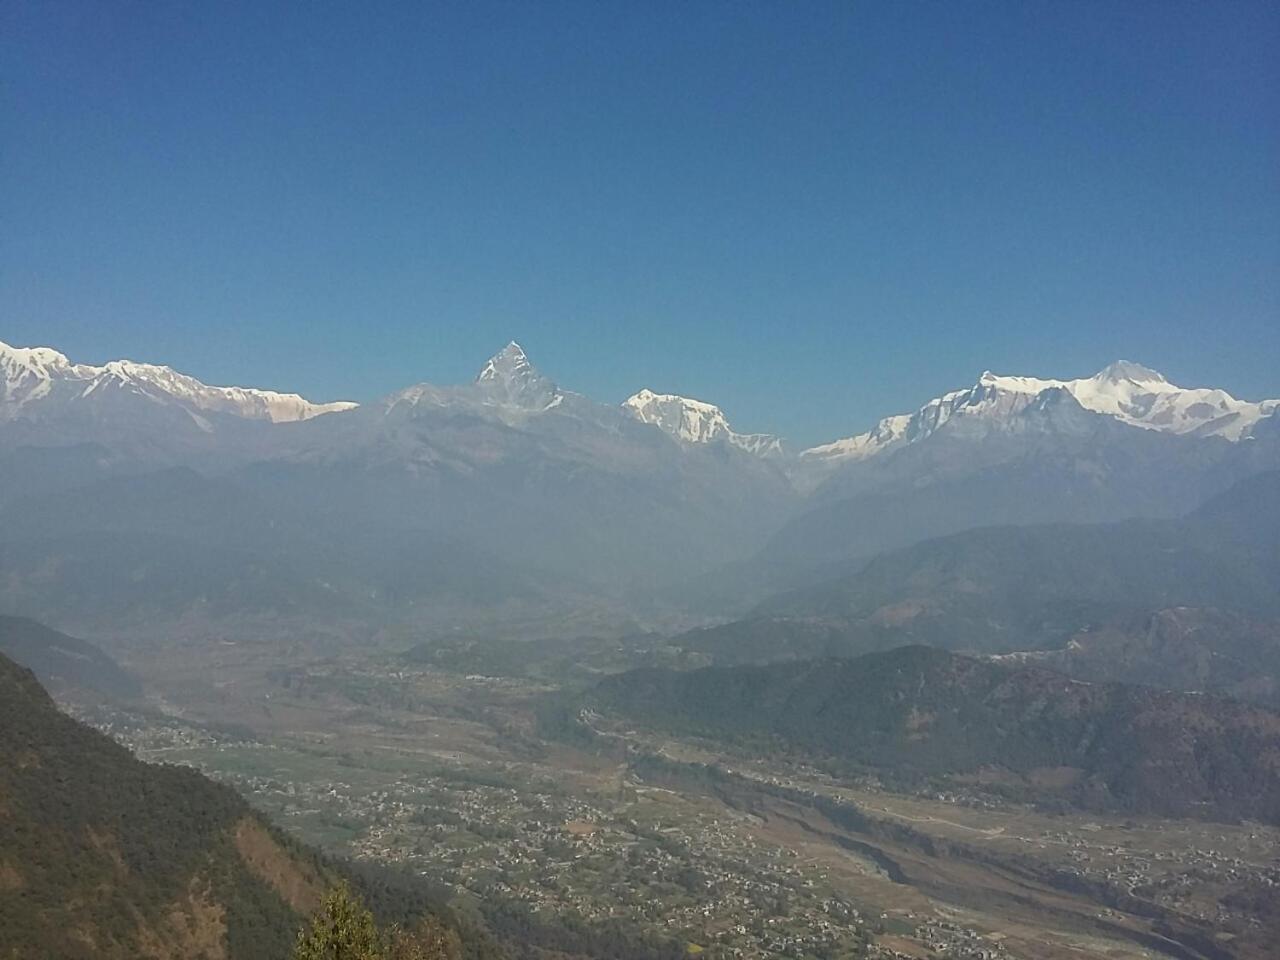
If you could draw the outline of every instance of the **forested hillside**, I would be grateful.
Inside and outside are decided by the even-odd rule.
[[[669,732],[700,736],[827,761],[844,770],[877,772],[894,780],[919,783],[935,779],[979,782],[1027,799],[1056,800],[1091,809],[1142,812],[1174,816],[1244,817],[1280,823],[1280,714],[1226,700],[1117,684],[1085,684],[1045,670],[1007,667],[930,648],[908,647],[848,660],[821,660],[691,671],[639,670],[604,680],[586,700],[597,711]]]
[[[30,671],[0,655],[0,958],[58,957],[62,960],[132,960],[143,957],[224,960],[282,960],[290,955],[298,929],[339,876],[315,854],[269,827],[233,790],[210,781],[191,768],[142,763],[115,742],[60,713]],[[404,893],[377,879],[361,884],[379,901],[406,900]]]

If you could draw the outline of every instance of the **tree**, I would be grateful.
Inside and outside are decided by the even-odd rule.
[[[373,916],[358,897],[343,882],[328,895],[306,929],[300,931],[291,960],[462,960],[462,943],[458,933],[433,916],[421,918],[411,932],[395,927],[386,936],[377,929]]]
[[[358,897],[353,895],[344,881],[329,894],[307,929],[300,932],[293,954],[293,960],[386,960],[382,940],[371,914]]]

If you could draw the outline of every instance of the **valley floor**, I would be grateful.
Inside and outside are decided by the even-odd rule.
[[[238,787],[252,802],[296,835],[338,854],[407,866],[454,889],[461,907],[492,915],[496,903],[512,905],[547,923],[612,923],[705,957],[971,957],[1064,960],[1089,957],[1263,960],[1280,934],[1280,917],[1269,913],[1280,887],[1280,831],[1259,826],[1050,815],[1000,801],[972,786],[920,795],[891,791],[872,781],[850,783],[777,759],[733,756],[701,744],[669,740],[592,717],[596,738],[568,743],[542,736],[538,708],[555,683],[423,669],[385,652],[287,665],[271,645],[222,644],[169,656],[129,657],[152,689],[166,692],[157,713],[94,710],[87,718],[152,760],[191,764]]]

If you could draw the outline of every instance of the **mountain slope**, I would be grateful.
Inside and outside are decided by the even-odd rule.
[[[927,539],[982,526],[1178,516],[1242,478],[1280,465],[1280,430],[1271,406],[1173,387],[1151,372],[1123,363],[1080,382],[991,377],[925,407],[904,426],[886,425],[874,456],[790,456],[773,437],[734,432],[718,407],[643,390],[622,406],[601,404],[561,387],[512,342],[486,362],[473,382],[450,387],[420,383],[359,407],[312,405],[292,395],[208,387],[165,368],[121,362],[90,368],[47,349],[0,348],[7,364],[0,406],[0,511],[8,535],[0,544],[0,609],[38,616],[50,606],[86,620],[101,612],[132,630],[147,625],[158,631],[241,616],[288,619],[309,608],[323,618],[475,622],[497,609],[503,624],[563,622],[590,606],[592,622],[631,620],[646,628],[694,615],[721,616],[794,581],[795,572],[849,564]],[[155,477],[184,469],[195,476],[168,486]]]
[[[807,507],[784,525],[763,552],[773,562],[832,562],[870,555],[980,526],[1060,522],[1091,523],[1142,517],[1176,517],[1254,473],[1280,468],[1280,440],[1275,401],[1250,404],[1216,390],[1185,390],[1138,366],[1120,363],[1084,380],[1056,381],[985,374],[974,386],[938,397],[913,414],[888,418],[867,434],[802,453],[795,475],[810,493]]]
[[[131,632],[267,626],[294,628],[348,622],[539,620],[622,608],[627,596],[749,554],[762,544],[795,497],[780,467],[728,444],[682,445],[622,411],[563,389],[535,368],[518,345],[510,344],[487,362],[472,383],[449,387],[420,384],[363,407],[285,424],[242,422],[210,435],[183,424],[130,425],[126,443],[107,424],[90,432],[96,443],[6,447],[0,430],[0,465],[16,482],[0,492],[0,609],[39,617],[46,608],[59,610],[59,627],[81,629],[98,618]],[[142,436],[155,437],[155,450],[132,454]],[[174,407],[155,407],[167,415],[186,414]]]
[[[291,490],[298,501],[346,509],[373,522],[409,523],[516,562],[529,562],[600,590],[616,591],[678,578],[755,551],[789,508],[796,495],[779,466],[726,444],[679,444],[621,410],[563,389],[535,368],[514,343],[486,363],[474,383],[451,387],[420,384],[348,413],[312,420],[289,432],[287,453],[258,462],[249,472],[256,481]]]
[[[803,661],[756,667],[709,668],[690,672],[638,670],[604,680],[588,698],[587,704],[606,718],[617,716],[663,731],[710,737],[829,760],[907,780],[979,776],[1020,797],[1061,800],[1090,809],[1123,810],[1173,816],[1245,817],[1280,823],[1280,715],[1230,701],[1115,684],[1084,684],[1047,671],[1006,667],[924,647],[906,647],[845,661]]]
[[[705,402],[669,394],[660,394],[644,389],[628,398],[621,406],[641,422],[652,424],[678,440],[690,444],[723,442],[755,455],[780,457],[785,454],[780,438],[765,434],[741,434],[734,431],[720,407]]]
[[[30,672],[0,655],[0,894],[0,956],[55,956],[72,960],[79,958],[193,957],[276,960],[287,955],[300,919],[315,906],[332,877],[310,854],[278,839],[231,789],[214,784],[192,769],[142,764],[116,743],[59,713]]]
[[[240,477],[208,477],[184,467],[135,476],[110,478],[67,491],[22,498],[0,508],[0,522],[7,534],[0,542],[0,608],[39,618],[56,611],[57,627],[164,634],[177,621],[199,632],[215,622],[228,631],[361,623],[367,628],[417,611],[442,616],[449,610],[518,601],[534,604],[555,585],[548,577],[525,573],[512,564],[406,524],[363,522],[322,503],[300,504],[297,490],[276,490]]]
[[[985,526],[1060,523],[1099,523],[1135,518],[1175,518],[1250,476],[1280,467],[1280,444],[1273,441],[1228,442],[1219,438],[1197,439],[1134,429],[1095,414],[1074,411],[1080,430],[1063,428],[1037,409],[1019,415],[1023,432],[964,438],[943,434],[884,456],[852,464],[835,474],[771,540],[762,555],[776,562],[837,562],[907,546],[920,541]]]
[[[100,366],[75,363],[50,348],[14,348],[0,342],[0,467],[17,473],[22,486],[66,487],[72,485],[64,468],[90,450],[89,476],[125,475],[159,467],[182,465],[215,471],[265,455],[278,448],[281,432],[299,423],[353,408],[351,403],[315,404],[297,395],[247,388],[210,386],[164,366],[116,360]]]
[[[970,431],[999,429],[1029,407],[1049,402],[1056,393],[1070,396],[1083,410],[1106,416],[1129,426],[1177,435],[1216,436],[1235,441],[1249,436],[1259,422],[1280,410],[1280,400],[1240,401],[1221,389],[1178,387],[1158,372],[1129,361],[1117,361],[1087,379],[1059,380],[1020,376],[999,376],[987,370],[973,386],[934,398],[912,414],[895,415],[882,420],[870,432],[805,450],[800,456],[816,462],[854,461],[880,455],[899,447],[923,441],[943,429]]]
[[[139,681],[102,651],[88,642],[58,632],[27,618],[0,616],[0,653],[34,672],[44,686],[56,691],[65,690],[88,692],[116,699],[131,699],[139,697],[142,691]]]
[[[143,763],[109,738],[59,712],[31,672],[0,654],[0,958],[56,957],[65,960],[277,960],[291,956],[298,929],[338,881],[347,879],[372,906],[380,922],[412,926],[423,918],[461,944],[466,960],[496,960],[507,953],[478,923],[457,917],[441,898],[445,893],[419,878],[366,864],[333,864],[272,828],[234,791],[187,767]]]
[[[354,407],[351,402],[313,403],[298,395],[250,388],[210,386],[165,366],[118,360],[99,366],[71,362],[66,356],[48,347],[16,348],[0,342],[0,422],[21,419],[43,419],[53,410],[105,408],[111,398],[182,407],[202,427],[200,413],[223,414],[251,420],[292,422]]]
[[[1097,628],[1077,632],[1061,649],[1005,654],[1003,660],[1051,669],[1072,678],[1094,682],[1112,681],[1148,685],[1172,690],[1203,691],[1280,710],[1280,620],[1258,620],[1219,610],[1176,607],[1148,614],[1120,617]]]
[[[854,572],[765,600],[749,619],[687,636],[684,642],[725,662],[831,654],[844,655],[908,643],[924,643],[958,650],[1001,652],[1058,647],[1081,630],[1175,606],[1215,608],[1261,618],[1280,616],[1280,472],[1250,477],[1179,521],[1127,521],[1113,524],[1008,526],[983,528],[926,541],[876,557]]]

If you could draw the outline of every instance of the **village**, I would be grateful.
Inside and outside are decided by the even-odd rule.
[[[515,903],[539,916],[589,923],[610,922],[665,935],[706,958],[963,958],[967,960],[1029,960],[1037,955],[983,924],[958,921],[909,903],[895,908],[892,883],[879,903],[851,895],[847,874],[882,875],[876,863],[848,850],[839,855],[841,870],[803,845],[763,830],[758,815],[675,785],[652,782],[624,762],[606,774],[569,772],[546,760],[498,712],[485,732],[472,721],[430,720],[429,750],[410,749],[398,712],[368,712],[361,732],[336,739],[315,733],[281,735],[102,708],[81,715],[146,760],[188,764],[236,788],[270,818],[301,838],[339,856],[404,867],[452,889],[463,901]],[[869,777],[843,781],[801,763],[786,765],[704,754],[697,746],[633,736],[632,748],[675,764],[692,759],[803,807],[845,807],[950,835],[979,838],[993,849],[1039,859],[1060,878],[1159,904],[1210,923],[1247,925],[1251,918],[1232,890],[1271,890],[1280,883],[1278,832],[1256,827],[1250,834],[1190,825],[1144,827],[1145,834],[1079,818],[1046,818],[971,789],[898,794]],[[486,698],[505,710],[508,697],[522,695],[519,683],[382,666],[367,661],[352,669],[312,672],[304,695],[295,680],[287,694],[272,686],[273,710],[284,710],[287,696],[358,696],[362,703],[396,702],[449,715],[442,704]],[[1121,913],[1101,906],[1098,920],[1121,919]],[[429,691],[430,701],[407,697],[408,690]]]

